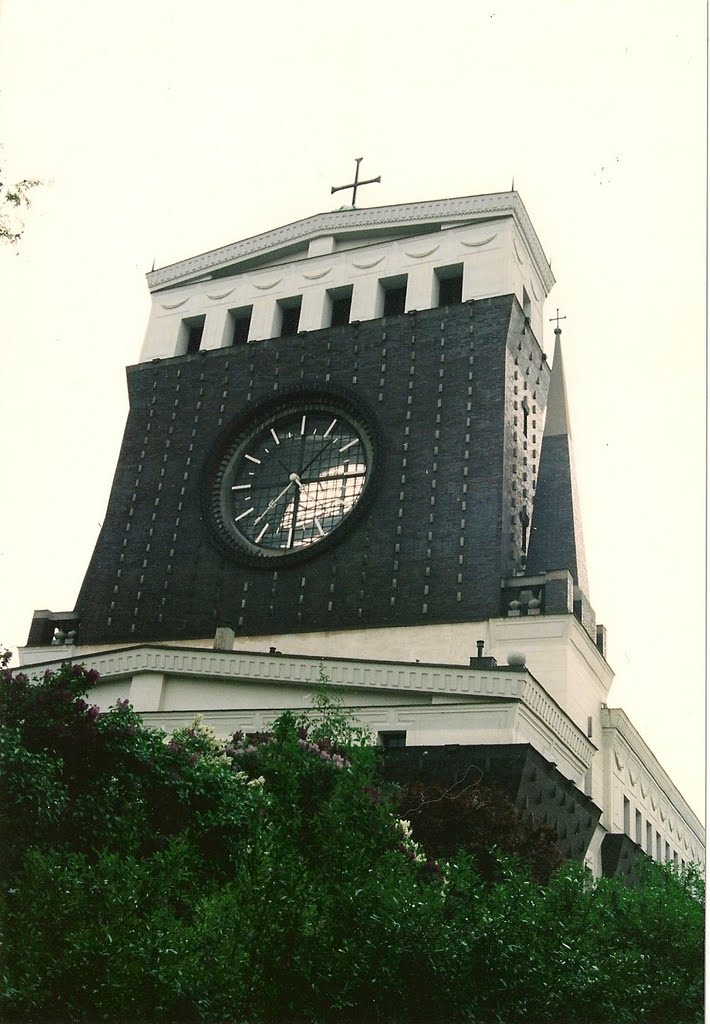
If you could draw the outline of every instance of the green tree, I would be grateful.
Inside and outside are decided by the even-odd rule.
[[[268,731],[219,740],[199,721],[172,734],[146,728],[125,701],[102,713],[85,696],[96,683],[96,672],[67,664],[36,681],[5,669],[0,679],[0,837],[2,897],[2,1016],[12,1022],[191,1022],[360,1024],[446,1021],[457,1024],[673,1022],[702,1020],[703,885],[698,874],[647,865],[632,891],[612,880],[592,881],[578,865],[563,865],[543,886],[520,861],[495,854],[495,869],[484,879],[475,858],[459,845],[456,854],[440,862],[416,838],[379,781],[376,753],[338,707],[320,696],[311,715],[281,714]]]

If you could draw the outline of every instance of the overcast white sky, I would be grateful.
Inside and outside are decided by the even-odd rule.
[[[357,0],[274,0],[260,4],[208,0],[3,0],[0,17],[1,117],[4,179],[41,177],[20,249],[0,252],[3,399],[0,444],[0,640],[10,647],[25,643],[33,608],[72,609],[104,514],[127,411],[124,367],[138,359],[150,304],[143,274],[151,269],[341,204],[329,187],[351,180],[354,156],[364,156],[363,176],[382,175],[382,184],[362,191],[360,203],[375,205],[508,190],[514,178],[557,277],[546,314],[564,313],[565,360],[593,605],[609,632],[609,660],[617,675],[609,703],[624,707],[697,812],[703,812],[705,769],[705,443],[706,7],[703,0],[437,0]],[[552,355],[552,324],[543,345]]]

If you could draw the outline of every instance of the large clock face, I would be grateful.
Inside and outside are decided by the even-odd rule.
[[[265,414],[258,416],[239,433],[220,469],[219,510],[222,528],[243,553],[258,558],[287,558],[304,553],[332,536],[349,518],[362,499],[373,472],[374,449],[371,432],[355,412],[334,401],[294,399],[284,402]]]

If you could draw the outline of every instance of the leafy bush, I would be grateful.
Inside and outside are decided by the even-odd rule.
[[[376,753],[336,706],[320,696],[312,716],[281,715],[267,733],[233,736],[224,744],[199,722],[169,735],[144,727],[125,701],[101,715],[84,697],[95,683],[96,673],[67,665],[35,682],[6,670],[0,686],[0,741],[4,968],[1,1006],[7,1021],[226,1022],[248,1024],[442,1021],[481,1024],[527,1021],[573,1022],[690,1021],[702,1019],[702,882],[696,872],[678,873],[649,864],[633,891],[607,879],[595,883],[576,865],[565,865],[543,886],[518,861],[488,852],[494,870],[483,878],[478,857],[462,848],[440,863],[392,808],[396,805],[378,781]]]

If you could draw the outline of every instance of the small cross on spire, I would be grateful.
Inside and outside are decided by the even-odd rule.
[[[355,179],[353,183],[335,187],[331,187],[331,195],[338,191],[351,188],[353,189],[352,202],[351,206],[355,207],[357,189],[364,185],[372,183],[379,183],[381,180],[381,176],[363,181],[359,181],[359,166],[363,159],[362,157],[355,159],[356,165]]]
[[[566,319],[566,316],[560,316],[559,311],[557,307],[556,316],[552,318],[550,318],[550,322],[556,322],[555,332],[556,334],[560,333],[561,335],[560,320]]]

